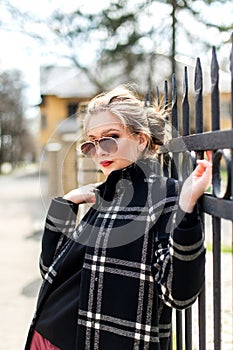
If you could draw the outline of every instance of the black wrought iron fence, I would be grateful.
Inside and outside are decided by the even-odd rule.
[[[201,63],[199,57],[196,62],[194,83],[195,97],[194,107],[195,111],[195,130],[193,134],[190,134],[190,110],[188,80],[188,72],[186,66],[184,71],[183,92],[183,96],[181,108],[182,120],[182,126],[179,125],[177,88],[176,77],[172,77],[172,138],[166,146],[161,149],[160,158],[163,165],[163,171],[165,175],[170,175],[182,181],[186,178],[191,170],[192,166],[197,158],[203,158],[205,150],[213,150],[213,180],[211,193],[205,193],[199,204],[199,209],[204,221],[205,217],[205,213],[212,217],[212,238],[213,284],[212,290],[213,304],[213,345],[207,347],[206,336],[209,329],[206,329],[206,285],[198,299],[198,344],[194,345],[192,337],[194,327],[192,313],[192,308],[182,311],[176,311],[173,334],[171,338],[170,349],[183,350],[192,350],[196,349],[203,350],[209,349],[220,350],[226,350],[222,344],[222,326],[221,297],[225,292],[223,289],[221,281],[221,262],[222,258],[221,247],[221,241],[223,233],[221,229],[221,220],[225,219],[233,222],[233,101],[233,38],[230,58],[231,76],[231,86],[228,87],[231,92],[231,128],[228,130],[220,130],[220,103],[219,80],[219,68],[215,48],[213,48],[211,66],[210,71],[211,75],[211,119],[212,131],[204,132],[204,122],[206,117],[210,117],[203,114],[203,80]],[[222,176],[220,168],[221,161],[225,162],[225,187],[222,191]],[[228,272],[231,276],[231,289],[233,284],[233,261],[231,252],[231,265]],[[168,92],[167,83],[165,83],[164,101],[166,105],[168,100]],[[233,319],[232,300],[229,300],[229,308],[230,318]],[[233,225],[231,227],[232,244],[233,247]],[[233,339],[231,338],[229,346],[233,346]],[[178,134],[182,128],[182,137]],[[232,322],[228,327],[233,327]]]

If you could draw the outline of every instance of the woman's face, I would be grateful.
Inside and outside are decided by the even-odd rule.
[[[95,153],[91,156],[98,168],[101,169],[105,176],[107,177],[112,171],[122,169],[136,161],[141,155],[147,144],[147,139],[145,135],[140,133],[138,134],[131,134],[129,130],[125,128],[116,115],[115,115],[108,111],[103,111],[90,116],[87,125],[87,140],[90,141],[98,140],[103,137],[111,137],[115,139],[117,143],[117,150],[113,153],[109,153],[101,148],[97,142],[96,144]]]

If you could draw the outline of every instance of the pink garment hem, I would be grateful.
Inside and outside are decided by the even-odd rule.
[[[30,350],[60,350],[59,348],[54,345],[48,340],[44,338],[36,331],[34,331],[30,348]]]

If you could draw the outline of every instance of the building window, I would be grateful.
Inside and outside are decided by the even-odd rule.
[[[77,113],[78,105],[80,104],[76,103],[69,103],[67,107],[67,113],[68,113],[67,117],[70,117],[76,114]]]
[[[47,126],[47,119],[45,114],[41,114],[41,129],[45,129]]]

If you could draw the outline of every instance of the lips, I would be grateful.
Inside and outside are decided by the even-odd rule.
[[[113,162],[111,161],[101,161],[100,164],[101,166],[106,167],[110,166]]]

